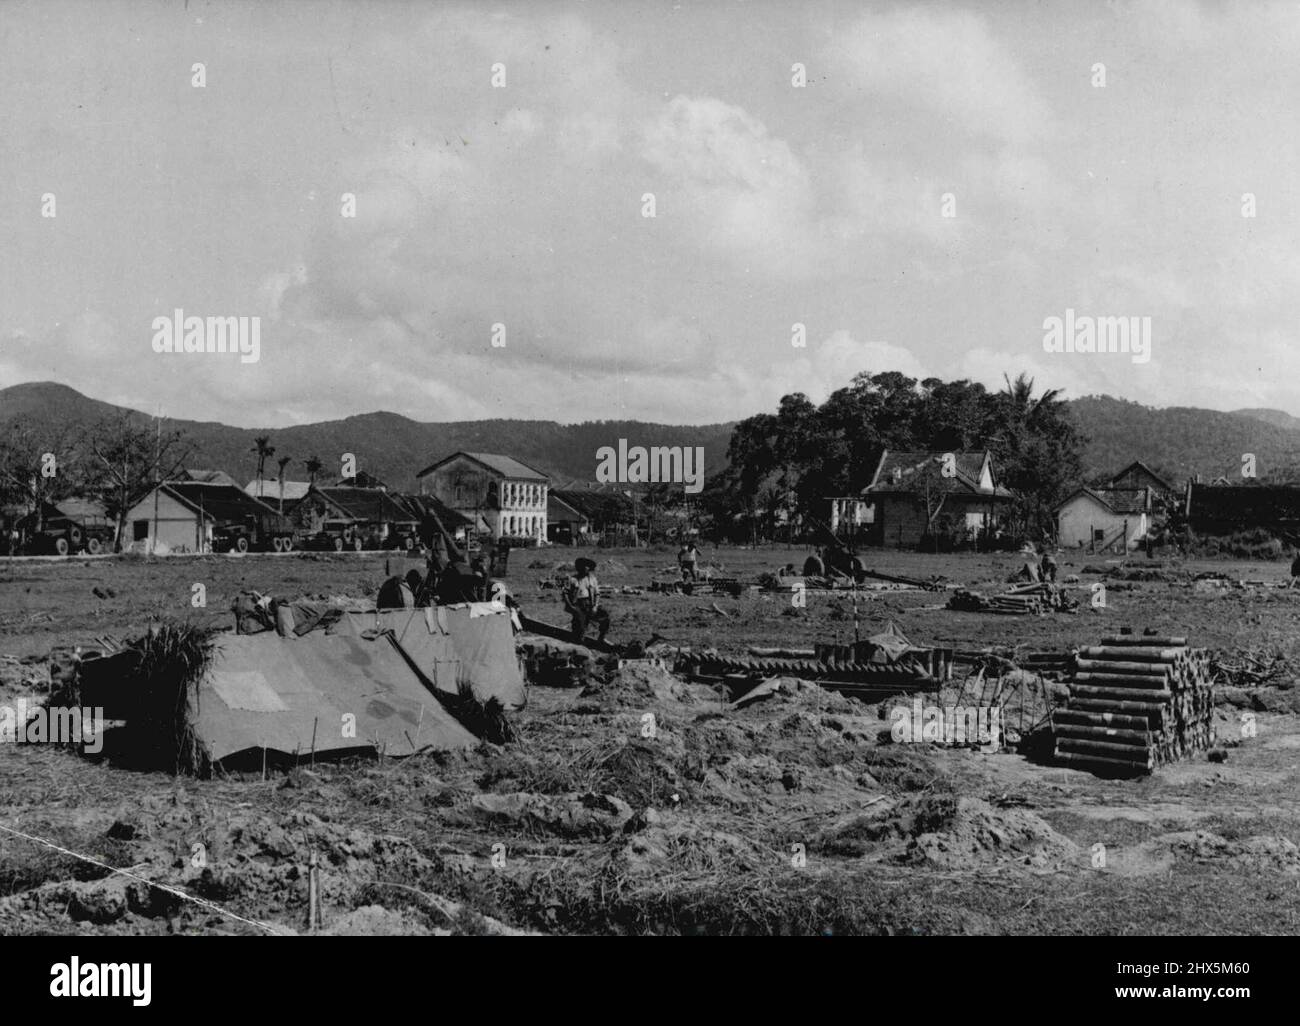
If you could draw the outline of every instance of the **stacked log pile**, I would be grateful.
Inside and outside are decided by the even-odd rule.
[[[1067,704],[1051,714],[1057,761],[1097,771],[1143,773],[1208,747],[1214,742],[1213,710],[1214,696],[1207,650],[1187,648],[1186,638],[1122,635],[1079,650]]]
[[[947,608],[952,610],[994,613],[1008,615],[1036,615],[1043,611],[1042,599],[1036,594],[1021,595],[1017,594],[1010,594],[986,597],[977,592],[966,589],[957,589],[947,603]]]
[[[952,610],[996,613],[1007,615],[1024,615],[1039,614],[1045,611],[1066,611],[1076,608],[1078,603],[1059,587],[1044,581],[1012,588],[1008,593],[988,597],[968,589],[956,589],[946,606]]]

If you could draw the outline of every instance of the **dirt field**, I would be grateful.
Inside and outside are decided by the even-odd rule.
[[[117,769],[50,746],[0,745],[0,826],[60,845],[62,852],[0,830],[0,933],[242,933],[305,929],[308,858],[320,858],[326,931],[360,933],[525,931],[603,933],[1295,933],[1300,902],[1300,700],[1289,670],[1267,687],[1226,692],[1216,716],[1220,738],[1239,739],[1243,712],[1254,714],[1258,735],[1230,748],[1220,764],[1201,755],[1138,781],[1105,780],[1009,754],[889,743],[886,710],[806,685],[737,710],[713,689],[640,665],[584,691],[533,686],[513,745],[379,763],[360,759],[275,773],[193,780]],[[385,556],[276,556],[0,561],[0,703],[45,687],[51,648],[134,636],[160,615],[229,625],[229,602],[242,586],[281,596],[372,594],[386,575]],[[1288,575],[1283,563],[1128,564],[1128,575],[1101,577],[1102,557],[1066,558],[1060,572],[1078,578],[1080,612],[1021,618],[946,611],[943,592],[887,591],[859,597],[858,629],[865,637],[892,619],[917,643],[968,650],[999,646],[1061,651],[1126,625],[1189,636],[1191,643],[1233,654],[1280,654],[1300,668],[1300,591],[1194,582],[1196,572],[1277,584]],[[617,595],[672,564],[671,551],[595,550],[617,641],[661,636],[668,644],[743,654],[747,645],[803,645],[854,638],[852,601],[812,594],[801,611],[781,596]],[[878,570],[998,591],[1021,557],[869,553],[865,562]],[[576,549],[514,552],[508,582],[530,615],[561,623],[558,597],[538,584]],[[805,557],[805,549],[704,550],[704,562],[745,580]],[[77,852],[212,902],[203,906],[68,855]],[[1090,584],[1105,580],[1107,607],[1090,607]],[[206,586],[206,609],[192,607],[193,584]],[[392,556],[387,570],[405,572],[405,559]]]

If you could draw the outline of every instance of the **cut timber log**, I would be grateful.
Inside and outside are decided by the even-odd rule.
[[[1086,698],[1113,698],[1121,701],[1162,702],[1170,700],[1172,696],[1171,692],[1163,690],[1117,687],[1101,687],[1086,685],[1072,685],[1070,691],[1072,696],[1077,695]]]
[[[1182,647],[1187,645],[1187,637],[1122,635],[1104,638],[1100,641],[1103,646]]]
[[[1058,761],[1083,769],[1095,770],[1099,767],[1113,772],[1123,771],[1138,772],[1150,771],[1153,767],[1153,760],[1149,758],[1144,761],[1134,761],[1077,753],[1063,752],[1057,754]]]
[[[1087,740],[1113,741],[1117,743],[1127,743],[1144,747],[1150,744],[1151,738],[1150,731],[1144,728],[1139,730],[1103,727],[1096,727],[1073,724],[1055,723],[1054,729],[1059,737]]]
[[[1116,712],[1130,714],[1163,714],[1168,710],[1166,703],[1133,701],[1122,701],[1111,699],[1072,698],[1070,702],[1070,708],[1086,711],[1107,712]]]
[[[1078,670],[1106,673],[1130,673],[1166,677],[1172,672],[1172,665],[1168,663],[1134,662],[1111,660],[1098,660],[1081,658],[1077,660]]]
[[[1137,747],[1133,745],[1061,737],[1058,741],[1058,748],[1064,751],[1105,756],[1110,758],[1130,760],[1146,765],[1151,765],[1151,757],[1146,747]]]
[[[1124,660],[1151,663],[1174,663],[1184,651],[1177,648],[1167,647],[1124,647],[1090,646],[1081,649],[1079,655],[1084,658]]]
[[[1103,728],[1114,727],[1141,730],[1148,730],[1148,718],[1144,716],[1129,715],[1104,712],[1091,712],[1069,709],[1056,709],[1052,715],[1053,723],[1090,726]]]
[[[1077,674],[1074,679],[1079,683],[1098,687],[1136,688],[1163,691],[1169,691],[1168,679],[1149,675],[1145,676],[1087,672]]]

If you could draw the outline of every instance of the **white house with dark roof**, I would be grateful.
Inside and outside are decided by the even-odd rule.
[[[832,520],[842,527],[847,515],[872,544],[911,548],[942,528],[973,538],[996,530],[1001,511],[1014,498],[1006,488],[997,483],[991,454],[986,450],[953,452],[884,450],[870,484],[856,497],[832,499]]]
[[[1114,549],[1123,552],[1145,537],[1150,529],[1153,504],[1153,488],[1096,488],[1080,487],[1057,506],[1058,544],[1064,548]]]
[[[550,481],[547,475],[510,456],[500,454],[459,451],[435,463],[416,474],[421,494],[433,496],[449,508],[469,518],[488,532],[495,541],[503,537],[522,538],[538,544],[547,539],[547,515]]]

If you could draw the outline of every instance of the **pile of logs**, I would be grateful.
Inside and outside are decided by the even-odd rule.
[[[1144,773],[1196,751],[1208,749],[1214,741],[1213,710],[1214,698],[1208,651],[1188,648],[1186,638],[1125,635],[1103,639],[1101,645],[1081,648],[1077,654],[1075,674],[1068,684],[1070,698],[1065,706],[1053,711],[1052,720],[1056,759],[1066,764],[1109,773]]]
[[[950,598],[947,604],[948,609],[960,611],[985,612],[1009,615],[1028,615],[1042,613],[1043,605],[1040,597],[1032,594],[1025,595],[1011,594],[995,596],[987,598],[979,593],[965,589],[957,589]]]

